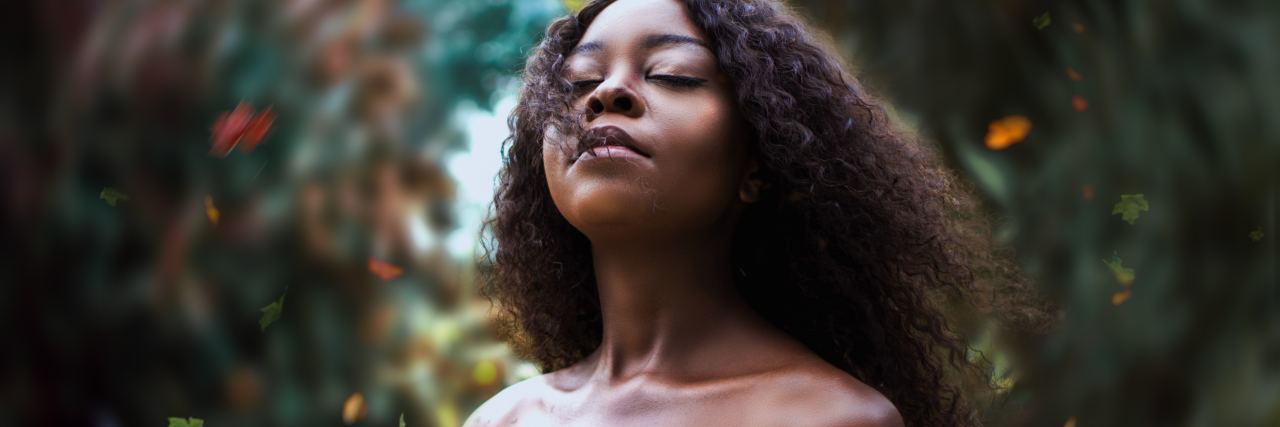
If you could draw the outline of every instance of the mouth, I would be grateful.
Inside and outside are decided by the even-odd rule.
[[[650,158],[649,152],[639,147],[635,140],[625,131],[617,126],[606,125],[592,128],[585,132],[579,141],[574,161],[587,157],[607,158],[620,157],[635,157]]]

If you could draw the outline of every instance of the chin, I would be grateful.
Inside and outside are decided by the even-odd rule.
[[[572,199],[563,203],[557,199],[556,204],[569,223],[590,238],[608,236],[645,231],[658,221],[653,192],[629,186],[602,184],[579,189],[574,192]]]

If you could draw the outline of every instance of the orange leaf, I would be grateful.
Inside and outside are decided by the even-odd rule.
[[[1082,188],[1082,196],[1084,200],[1089,201],[1093,200],[1094,192],[1094,188],[1090,185],[1084,185]]]
[[[1078,112],[1082,112],[1086,110],[1088,106],[1088,101],[1082,97],[1078,96],[1072,96],[1072,102],[1073,108]]]
[[[342,413],[343,422],[349,426],[363,419],[367,413],[367,408],[364,397],[361,393],[357,392],[349,396],[344,403]]]
[[[1025,116],[1017,115],[1012,115],[990,122],[985,141],[987,148],[994,150],[1001,150],[1021,141],[1025,138],[1031,128],[1031,122]]]
[[[1111,300],[1112,304],[1117,306],[1123,303],[1131,297],[1132,293],[1131,289],[1125,289],[1125,290],[1114,293]]]
[[[1072,68],[1067,68],[1066,70],[1066,74],[1071,80],[1075,81],[1079,81],[1083,78],[1082,77],[1079,73]]]
[[[1064,425],[1064,427],[1076,427],[1077,421],[1076,417],[1074,416],[1070,416],[1067,420]]]
[[[1082,33],[1085,31],[1085,27],[1081,24],[1077,22],[1072,24],[1072,30],[1076,33]]]
[[[390,280],[399,276],[403,273],[402,269],[396,266],[370,257],[368,267],[371,272],[383,280]]]

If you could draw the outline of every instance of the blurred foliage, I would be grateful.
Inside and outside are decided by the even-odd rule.
[[[10,348],[0,353],[0,425],[151,425],[208,420],[208,425],[456,425],[484,399],[536,371],[494,340],[475,290],[474,242],[453,249],[450,242],[474,240],[480,209],[462,209],[462,175],[447,159],[481,137],[466,121],[512,97],[520,65],[549,21],[581,1],[490,0],[70,1],[10,4],[7,46],[0,98],[0,170],[7,255],[0,258],[0,311]],[[894,104],[895,114],[937,145],[949,164],[974,183],[999,225],[996,234],[1064,315],[1058,327],[1044,336],[986,329],[973,332],[974,358],[988,355],[1003,399],[987,414],[995,425],[1280,425],[1280,289],[1277,285],[1276,202],[1280,172],[1280,54],[1280,3],[1266,0],[983,2],[790,0],[823,31],[866,84]],[[215,124],[243,102],[248,110],[275,113],[260,142],[212,154]]]
[[[501,387],[537,373],[530,364],[513,359],[484,323],[487,306],[474,292],[473,244],[451,252],[450,235],[466,232],[454,212],[458,185],[443,163],[450,154],[467,148],[460,113],[492,109],[497,98],[508,95],[527,50],[563,5],[553,1],[153,1],[43,2],[16,5],[14,28],[26,36],[5,61],[24,65],[5,74],[4,119],[1,123],[7,243],[22,253],[3,259],[5,333],[22,344],[0,356],[4,397],[0,425],[151,425],[205,421],[210,425],[332,425],[340,422],[453,426]]]
[[[1039,2],[1004,0],[980,2],[795,0],[790,3],[826,31],[862,79],[892,100],[902,117],[939,145],[951,165],[971,178],[1001,224],[996,237],[1012,246],[1025,269],[1064,312],[1058,328],[1044,338],[1009,335],[1001,344],[1013,359],[1018,381],[990,416],[997,425],[1061,425],[1072,416],[1081,425],[1280,425],[1280,290],[1274,232],[1252,240],[1250,230],[1275,230],[1280,182],[1280,51],[1280,3],[1268,0],[1072,1]],[[1008,115],[1026,116],[1033,126],[1022,142],[999,151],[985,150],[981,141],[989,124]],[[1112,304],[1117,287],[1108,262],[1114,253],[1129,273],[1131,298]],[[1110,211],[1115,208],[1141,215],[1132,225]],[[1146,199],[1127,208],[1126,194],[1140,194]]]

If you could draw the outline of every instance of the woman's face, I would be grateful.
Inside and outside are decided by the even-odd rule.
[[[703,233],[730,228],[742,202],[751,202],[754,196],[743,188],[748,167],[745,151],[744,125],[738,117],[727,79],[722,75],[707,40],[686,15],[684,5],[675,0],[621,0],[605,8],[591,24],[565,63],[564,76],[576,85],[574,107],[585,114],[583,138],[562,137],[552,130],[546,134],[543,157],[549,189],[555,204],[567,220],[590,238],[660,238],[678,233]]]

